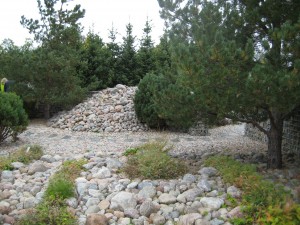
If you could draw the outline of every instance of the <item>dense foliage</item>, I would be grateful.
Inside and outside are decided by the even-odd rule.
[[[80,81],[76,75],[76,67],[79,62],[78,51],[81,38],[81,28],[78,21],[84,17],[85,11],[80,9],[80,5],[76,5],[70,10],[66,0],[45,0],[43,1],[37,0],[40,18],[40,20],[28,19],[22,16],[21,24],[28,29],[30,33],[34,34],[34,39],[40,45],[29,54],[25,59],[25,63],[30,65],[31,70],[26,73],[18,74],[18,78],[19,94],[22,90],[22,97],[28,101],[32,100],[39,104],[44,104],[44,116],[49,119],[50,108],[53,106],[64,106],[80,102],[84,96],[84,91],[80,86]]]
[[[28,118],[26,113],[23,107],[23,103],[22,101],[16,94],[12,93],[6,93],[0,92],[0,143],[10,136],[16,139],[18,134],[25,130],[28,124]]]
[[[194,118],[198,116],[205,117],[213,116],[217,118],[227,117],[244,122],[251,123],[267,135],[268,139],[268,166],[272,168],[282,168],[281,146],[283,127],[283,121],[289,118],[294,111],[300,107],[300,61],[299,57],[300,47],[300,20],[299,15],[300,5],[299,1],[260,0],[252,1],[202,1],[158,0],[162,9],[162,14],[169,26],[169,35],[172,46],[172,70],[165,71],[164,75],[176,78],[169,92],[168,102],[163,100],[166,96],[162,95],[161,110],[171,116],[177,117],[182,112],[181,118]],[[183,105],[181,101],[177,101],[176,95],[189,97],[190,104]],[[264,128],[258,123],[266,119],[270,120],[270,128]],[[190,117],[185,115],[189,109],[196,112]],[[185,107],[184,111],[177,111],[181,108]]]
[[[164,128],[166,124],[165,125],[165,120],[161,117],[160,116],[156,109],[155,98],[156,93],[160,91],[160,89],[163,88],[162,78],[161,80],[160,77],[155,75],[151,73],[152,74],[147,74],[140,82],[134,98],[134,104],[135,110],[137,117],[141,122],[145,123],[151,128]]]

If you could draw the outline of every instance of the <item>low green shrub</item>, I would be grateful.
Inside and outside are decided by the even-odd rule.
[[[34,160],[36,160],[40,159],[43,154],[43,150],[42,150],[41,146],[36,145],[33,145],[29,146],[24,146],[7,156],[0,157],[0,170],[10,170],[14,168],[11,165],[12,162],[21,162],[27,164]]]
[[[49,184],[47,189],[45,192],[45,198],[49,199],[53,199],[58,198],[63,200],[74,196],[75,195],[73,183],[70,181],[61,177],[56,178],[55,176],[53,179],[49,181]]]
[[[18,134],[25,130],[28,124],[28,117],[23,107],[23,103],[19,96],[13,93],[6,93],[0,92],[0,119],[1,117],[0,124],[0,143],[4,141],[7,138],[11,136],[15,141],[16,139]]]
[[[63,201],[59,200],[54,200],[52,201],[44,201],[40,204],[38,205],[36,209],[31,212],[33,213],[28,214],[25,216],[20,220],[16,222],[16,225],[74,225],[78,224],[76,217],[69,212],[66,205]]]
[[[242,202],[242,206],[244,217],[233,219],[231,223],[239,225],[252,224],[277,225],[288,224],[286,225],[300,224],[300,205],[292,201],[290,193],[284,190],[283,186],[275,185],[274,183],[264,180],[263,177],[256,172],[256,168],[252,165],[242,163],[226,156],[215,156],[206,160],[205,164],[208,166],[212,166],[219,170],[225,182],[233,184],[242,189],[243,193]]]
[[[126,165],[122,168],[122,172],[124,172],[131,178],[141,177],[147,179],[172,179],[184,174],[188,170],[185,164],[169,156],[167,152],[171,149],[166,149],[166,142],[159,143],[161,142],[150,142],[152,143],[147,143],[143,145],[136,147],[134,151],[129,151],[132,153],[127,155],[128,160]]]

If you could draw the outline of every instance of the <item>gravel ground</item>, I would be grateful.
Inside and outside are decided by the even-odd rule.
[[[82,132],[75,132],[48,127],[45,121],[35,120],[31,122],[26,131],[19,135],[19,141],[13,142],[9,139],[4,142],[1,146],[0,154],[6,154],[17,149],[21,146],[32,144],[37,144],[43,147],[45,154],[56,154],[67,157],[76,154],[81,154],[88,151],[108,153],[113,152],[122,152],[128,148],[133,147],[151,141],[167,141],[168,144],[173,146],[172,151],[173,154],[202,154],[208,152],[219,152],[223,151],[237,153],[261,152],[266,150],[266,146],[259,142],[254,141],[244,136],[244,124],[230,125],[220,127],[209,130],[210,136],[194,136],[184,133],[167,132],[165,131],[159,132],[155,131],[139,132],[102,133]]]

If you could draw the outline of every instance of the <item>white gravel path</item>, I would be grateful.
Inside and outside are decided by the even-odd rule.
[[[184,133],[178,133],[162,131],[162,132],[153,131],[141,132],[102,133],[82,132],[75,132],[48,127],[44,121],[37,120],[31,122],[26,131],[19,135],[19,140],[14,143],[10,140],[5,141],[0,147],[0,152],[2,155],[15,150],[22,146],[32,144],[37,144],[43,147],[45,154],[57,154],[66,157],[84,153],[88,151],[108,153],[113,152],[122,152],[128,148],[136,146],[149,141],[166,141],[173,146],[173,152],[178,154],[183,153],[201,153],[214,151],[245,152],[244,153],[265,151],[266,146],[260,142],[256,142],[244,136],[244,124],[230,125],[220,127],[209,130],[210,136],[194,136]]]

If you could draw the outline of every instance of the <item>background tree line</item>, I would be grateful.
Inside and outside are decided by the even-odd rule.
[[[20,47],[14,45],[12,41],[8,39],[3,42],[0,47],[0,75],[14,81],[13,90],[22,97],[27,107],[33,108],[42,104],[45,118],[49,118],[50,108],[59,106],[64,109],[81,101],[85,98],[88,91],[94,91],[114,86],[119,83],[130,86],[137,85],[142,78],[149,72],[158,70],[160,65],[168,58],[166,46],[159,44],[155,47],[151,35],[152,24],[150,20],[146,20],[143,36],[139,41],[133,34],[133,26],[129,22],[126,27],[126,34],[120,43],[116,41],[118,33],[113,26],[109,33],[109,42],[105,43],[99,35],[90,30],[86,36],[82,36],[82,28],[79,20],[84,17],[85,11],[78,5],[71,9],[66,6],[67,0],[37,0],[40,16],[39,20],[22,17],[20,23],[34,35],[34,40],[30,40],[24,45]]]
[[[34,34],[38,47],[29,42],[21,47],[16,47],[9,39],[0,45],[0,72],[15,81],[15,90],[27,104],[44,104],[45,117],[49,117],[49,109],[53,106],[61,106],[65,108],[82,100],[88,91],[111,87],[119,83],[127,85],[139,85],[135,100],[135,109],[139,119],[152,127],[163,127],[167,126],[188,127],[201,118],[207,123],[226,117],[239,121],[252,124],[268,136],[268,168],[282,168],[282,155],[281,150],[284,121],[300,108],[300,2],[296,0],[232,0],[206,1],[158,0],[161,8],[161,15],[166,21],[167,29],[159,44],[154,46],[151,36],[151,22],[146,20],[143,38],[138,42],[132,33],[133,26],[129,23],[126,27],[126,35],[121,43],[116,42],[117,32],[112,28],[109,33],[110,43],[104,43],[101,37],[91,31],[86,37],[82,38],[82,29],[79,21],[85,14],[78,4],[72,10],[64,7],[67,0],[37,0],[39,4],[40,20],[22,18],[21,24]],[[261,127],[260,121],[270,120],[270,128]]]

